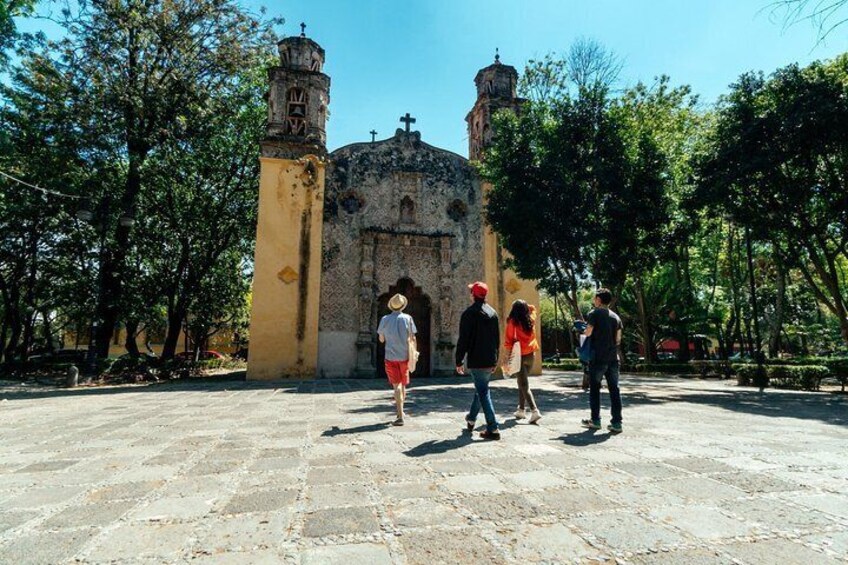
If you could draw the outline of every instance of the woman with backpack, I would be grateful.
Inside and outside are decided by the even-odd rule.
[[[540,349],[535,333],[536,308],[519,299],[513,302],[510,313],[507,320],[504,345],[506,349],[506,359],[509,359],[514,348],[517,354],[520,347],[520,365],[517,372],[510,375],[517,377],[518,385],[519,403],[514,415],[516,419],[524,419],[526,415],[525,409],[529,409],[531,413],[529,420],[531,424],[538,422],[542,417],[529,386],[529,372],[533,366],[536,352]],[[509,366],[504,364],[504,374],[510,374]],[[517,343],[519,347],[515,347]]]

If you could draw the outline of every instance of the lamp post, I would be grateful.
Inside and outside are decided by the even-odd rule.
[[[95,308],[91,320],[89,342],[85,365],[86,373],[93,376],[97,374],[97,360],[98,356],[97,343],[98,329],[101,323],[100,315],[104,298],[104,279],[103,270],[105,262],[106,245],[105,241],[105,232],[107,225],[106,219],[108,215],[108,203],[106,199],[101,202],[96,213],[91,211],[88,199],[82,201],[80,207],[75,214],[77,219],[90,225],[98,230],[99,242],[99,256],[100,268],[98,274]],[[128,229],[134,225],[135,220],[131,214],[124,212],[118,219],[119,225]]]

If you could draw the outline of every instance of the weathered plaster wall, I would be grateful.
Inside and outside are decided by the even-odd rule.
[[[321,283],[321,255],[325,165],[312,155],[299,160],[262,158],[261,163],[255,266],[251,315],[248,379],[273,379],[289,377],[314,377],[317,371],[319,302]]]

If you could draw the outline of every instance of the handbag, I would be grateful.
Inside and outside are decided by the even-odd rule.
[[[517,327],[514,326],[514,337],[515,341],[513,345],[507,365],[507,370],[510,376],[514,375],[520,372],[521,368],[521,345],[517,335]]]

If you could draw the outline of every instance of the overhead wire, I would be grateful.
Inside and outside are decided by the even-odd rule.
[[[39,191],[43,193],[70,199],[81,199],[81,196],[66,194],[58,191],[47,189],[34,185],[1,171],[0,170],[0,175],[10,180],[32,189]]]

